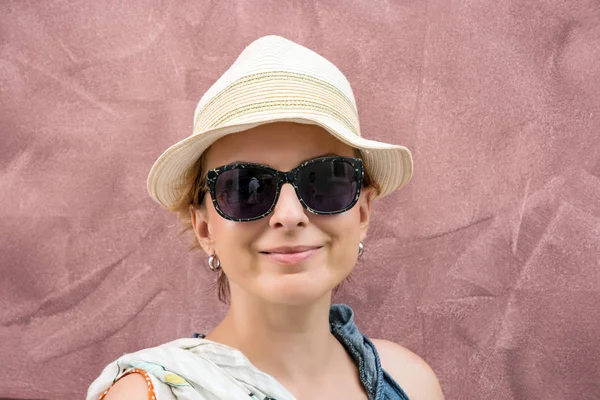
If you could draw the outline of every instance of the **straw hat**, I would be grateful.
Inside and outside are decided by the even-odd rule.
[[[229,134],[246,130],[262,124],[278,121],[288,121],[321,126],[341,141],[352,147],[359,149],[365,167],[371,177],[380,187],[379,199],[408,183],[412,174],[413,165],[411,153],[406,147],[366,139],[361,137],[357,107],[350,84],[341,71],[328,60],[309,49],[279,36],[272,35],[259,38],[246,47],[227,71],[204,93],[195,110],[192,135],[172,145],[158,158],[152,167],[147,180],[147,188],[151,197],[165,208],[170,208],[181,196],[179,189],[189,168],[193,166],[205,150],[217,140]]]

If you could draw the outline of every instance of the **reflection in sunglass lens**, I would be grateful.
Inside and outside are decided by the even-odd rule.
[[[256,217],[266,213],[273,204],[277,188],[276,179],[269,171],[259,168],[240,168],[226,171],[220,174],[216,182],[215,189],[216,200],[221,211],[230,217],[238,219],[247,219]]]
[[[343,161],[327,161],[309,165],[300,169],[297,178],[297,184],[302,198],[307,205],[315,211],[324,212],[336,212],[344,209],[351,204],[356,194],[358,185],[356,173],[353,167],[350,163]]]

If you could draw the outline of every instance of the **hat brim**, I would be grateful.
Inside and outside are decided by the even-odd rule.
[[[413,162],[410,150],[404,146],[385,143],[363,138],[349,131],[347,127],[336,120],[323,115],[316,114],[308,116],[282,112],[275,116],[271,113],[259,114],[250,119],[245,118],[243,123],[232,122],[226,126],[193,135],[176,143],[163,152],[153,165],[147,179],[147,189],[151,197],[164,208],[169,209],[180,200],[182,194],[180,190],[186,176],[205,150],[222,137],[249,129],[264,124],[283,121],[317,125],[322,127],[339,140],[348,145],[359,150],[365,167],[373,181],[379,186],[381,192],[374,198],[381,198],[409,183],[413,169]]]

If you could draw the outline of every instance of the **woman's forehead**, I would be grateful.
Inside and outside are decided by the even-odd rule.
[[[320,126],[287,122],[279,122],[259,126],[249,130],[228,135],[213,144],[205,156],[205,169],[209,169],[234,162],[242,161],[265,164],[282,170],[291,169],[303,161],[326,154],[334,154],[346,156],[355,156],[355,150],[337,139]]]

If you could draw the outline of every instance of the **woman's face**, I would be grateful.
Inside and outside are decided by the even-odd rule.
[[[367,188],[363,189],[359,200],[354,207],[343,213],[332,215],[316,215],[304,209],[298,199],[293,187],[289,184],[283,184],[277,203],[272,212],[262,219],[249,222],[236,222],[224,219],[216,211],[207,193],[199,210],[192,210],[192,223],[201,246],[208,255],[215,254],[219,257],[223,269],[229,280],[232,302],[238,297],[253,296],[268,302],[295,305],[311,302],[324,296],[348,276],[357,261],[359,242],[365,239],[369,219],[371,190]],[[279,122],[260,126],[244,132],[229,135],[215,142],[206,154],[203,169],[207,170],[235,162],[248,162],[264,164],[282,171],[290,170],[307,160],[328,154],[355,157],[354,149],[336,139],[321,127],[287,122]],[[310,256],[297,263],[283,262],[267,251],[284,246],[308,246],[316,249],[309,252]]]

